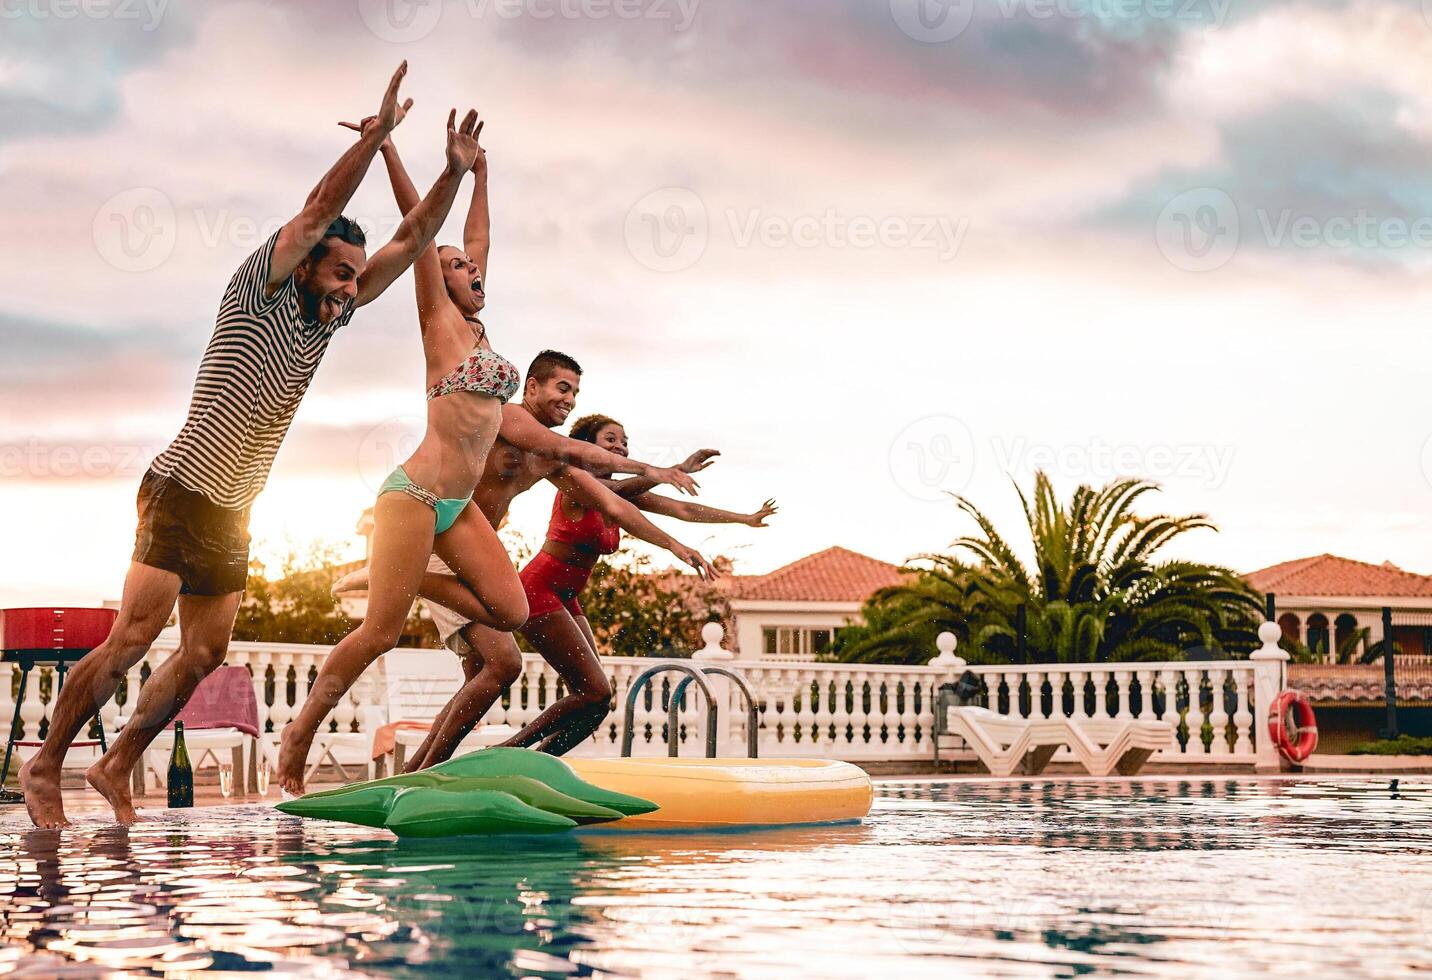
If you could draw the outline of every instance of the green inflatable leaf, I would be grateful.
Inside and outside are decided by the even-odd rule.
[[[383,829],[394,799],[404,787],[389,785],[376,785],[372,783],[361,783],[335,791],[312,794],[279,803],[277,807],[280,811],[297,816],[340,821]]]
[[[655,812],[657,805],[641,798],[602,789],[584,780],[566,763],[557,757],[529,749],[494,747],[463,755],[423,771],[401,774],[306,795],[302,800],[313,800],[345,794],[363,787],[390,786],[401,788],[420,786],[434,787],[444,785],[452,778],[507,776],[525,776],[536,780],[552,789],[578,800],[613,810],[625,816]]]
[[[579,824],[608,822],[622,819],[622,812],[574,798],[551,788],[536,780],[526,776],[464,777],[437,775],[419,784],[407,787],[388,784],[363,783],[280,803],[277,808],[289,814],[313,818],[335,820],[373,827],[385,827],[395,797],[400,793],[420,789],[435,793],[458,793],[473,790],[489,790],[508,794],[530,806],[571,819]]]
[[[435,790],[423,786],[398,791],[385,826],[401,837],[433,838],[466,835],[481,835],[515,833],[547,833],[567,830],[577,826],[573,820],[532,807],[508,793],[484,789],[460,790]]]
[[[494,747],[467,754],[433,767],[425,772],[462,777],[489,776],[527,776],[572,797],[629,815],[649,813],[659,809],[656,804],[640,798],[606,790],[585,781],[566,763],[557,757],[530,749]]]
[[[626,815],[653,812],[657,805],[641,799],[601,789],[581,779],[566,763],[550,755],[526,749],[494,748],[471,753],[425,771],[384,778],[314,793],[278,804],[278,809],[288,814],[391,829],[403,836],[426,837],[484,833],[549,832],[583,824],[617,820]]]

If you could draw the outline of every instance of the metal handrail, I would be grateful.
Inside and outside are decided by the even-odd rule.
[[[631,757],[635,733],[634,728],[636,703],[639,693],[652,677],[668,671],[676,671],[688,675],[684,681],[695,680],[705,695],[708,709],[706,738],[707,758],[715,758],[717,746],[717,707],[716,700],[700,669],[678,662],[667,662],[648,668],[633,681],[628,693],[625,709],[621,757]],[[668,726],[668,749],[671,756],[677,756],[677,737],[675,729]]]
[[[743,694],[746,700],[748,719],[747,726],[748,758],[758,758],[759,724],[759,712],[753,695],[745,678],[738,673],[727,668],[718,666],[708,666],[701,669],[704,674],[723,676],[733,681]],[[678,705],[681,697],[692,678],[688,677],[682,679],[672,693],[669,708],[668,724],[669,740],[669,754],[674,757],[677,753],[675,737]]]

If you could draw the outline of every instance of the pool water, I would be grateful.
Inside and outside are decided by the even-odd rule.
[[[22,808],[0,809],[0,975],[179,975],[198,969],[293,976],[724,976],[850,977],[1123,975],[1177,977],[1281,972],[1322,977],[1432,972],[1432,780],[1200,778],[1171,779],[879,783],[876,807],[864,824],[733,833],[627,834],[595,831],[558,836],[399,843],[384,832],[288,817],[260,805],[149,813],[130,831],[90,821],[65,833],[28,831]]]

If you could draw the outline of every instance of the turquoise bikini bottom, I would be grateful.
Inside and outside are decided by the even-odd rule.
[[[471,494],[465,498],[439,498],[430,491],[414,483],[408,476],[402,466],[398,466],[385,480],[379,491],[378,496],[391,492],[403,492],[433,508],[436,516],[435,533],[440,534],[448,530],[472,498]]]

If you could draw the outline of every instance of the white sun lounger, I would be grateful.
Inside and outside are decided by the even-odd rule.
[[[1135,775],[1154,752],[1175,747],[1174,729],[1169,723],[1155,720],[1109,719],[1028,719],[999,714],[986,708],[970,706],[949,707],[943,734],[961,736],[993,775],[1006,776],[1019,772],[1031,776],[1042,772],[1058,749],[1065,746],[1090,775],[1104,776],[1116,771],[1123,775]]]

